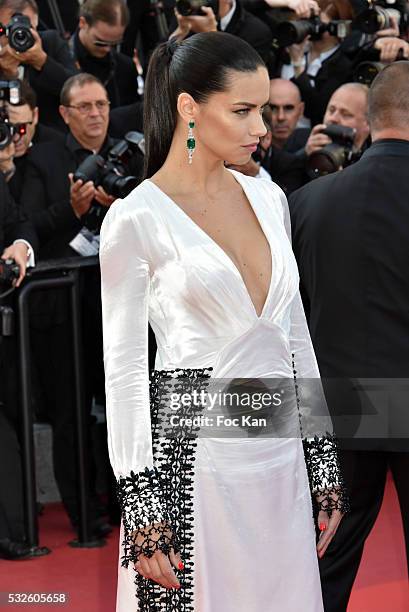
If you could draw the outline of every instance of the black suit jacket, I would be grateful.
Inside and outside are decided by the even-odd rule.
[[[51,30],[39,31],[44,50],[48,56],[45,64],[39,72],[29,65],[25,72],[25,76],[37,94],[40,113],[40,120],[43,124],[51,126],[66,132],[66,127],[59,113],[59,106],[60,92],[66,80],[78,71],[70,52],[67,42],[63,40],[57,31]]]
[[[409,159],[409,142],[396,140],[377,141],[365,152],[360,161],[342,171],[313,181],[290,196],[294,250],[299,266],[302,287],[311,334],[322,376],[339,380],[330,394],[329,404],[334,414],[341,414],[382,409],[377,400],[384,402],[386,396],[379,396],[375,403],[369,402],[365,385],[356,379],[371,379],[375,387],[385,379],[383,390],[387,395],[389,404],[396,407],[394,414],[387,412],[387,419],[394,418],[402,419],[402,438],[409,410],[406,403],[404,412],[400,411],[395,398],[390,397],[396,386],[387,382],[394,378],[409,379]],[[380,430],[374,429],[364,435],[384,438],[374,443],[376,448],[396,450],[393,440],[387,441]],[[409,450],[409,437],[404,450]]]
[[[35,252],[37,248],[37,237],[33,227],[29,221],[21,208],[17,206],[11,196],[6,181],[0,172],[0,256],[5,247],[9,246],[15,239],[23,239],[30,243]]]
[[[314,80],[315,85],[313,86],[310,81],[311,77],[305,72],[293,79],[294,83],[299,87],[302,99],[305,104],[305,116],[311,120],[312,126],[322,122],[329,99],[336,89],[346,82],[352,81],[353,63],[351,59],[345,54],[341,46],[328,58],[324,61]]]
[[[78,30],[72,37],[70,41],[70,48],[78,67],[81,71],[89,73],[99,78],[106,88],[111,104],[111,108],[132,104],[140,99],[138,92],[138,74],[132,58],[115,50],[111,50],[109,54],[103,58],[96,58],[90,55],[79,39]]]
[[[8,183],[8,186],[11,193],[16,202],[20,202],[22,191],[25,181],[25,176],[27,164],[35,145],[47,142],[54,142],[65,143],[65,137],[63,133],[53,128],[39,124],[38,124],[32,141],[32,145],[23,156],[14,158],[14,163],[16,167],[15,173]]]
[[[271,30],[263,21],[243,8],[239,1],[237,0],[236,9],[225,31],[226,32],[235,35],[249,43],[260,55],[268,67],[270,67],[272,55],[273,55],[272,49],[273,37]]]

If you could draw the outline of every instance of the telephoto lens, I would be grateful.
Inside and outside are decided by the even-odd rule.
[[[306,163],[306,171],[310,178],[317,178],[337,171],[347,163],[352,153],[356,130],[349,127],[337,125],[328,125],[326,129],[322,130],[322,133],[327,135],[334,141],[310,155]]]
[[[398,25],[400,21],[401,16],[399,11],[395,9],[386,9],[379,6],[370,5],[371,6],[357,15],[353,22],[354,29],[357,29],[366,34],[373,34],[381,30],[389,28],[393,26],[391,18],[393,15]]]
[[[358,64],[354,72],[354,81],[368,86],[369,87],[377,75],[382,71],[385,66],[382,62],[376,62],[366,61]]]

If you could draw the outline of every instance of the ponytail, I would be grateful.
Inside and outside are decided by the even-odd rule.
[[[159,44],[151,56],[145,86],[144,110],[145,142],[144,178],[148,178],[155,174],[164,163],[168,154],[176,125],[176,115],[175,102],[171,89],[169,71],[175,45],[173,41]]]

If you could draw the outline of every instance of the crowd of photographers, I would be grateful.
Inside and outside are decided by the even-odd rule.
[[[98,255],[99,231],[105,212],[115,199],[126,196],[141,180],[143,165],[143,80],[151,52],[159,42],[173,36],[180,40],[196,32],[222,30],[247,40],[265,60],[271,76],[270,99],[264,117],[268,129],[250,163],[237,169],[252,176],[271,177],[289,194],[317,177],[353,164],[368,146],[367,93],[370,82],[386,63],[409,58],[407,35],[408,13],[406,0],[368,2],[364,0],[123,0],[63,0],[56,12],[55,3],[35,0],[0,0],[0,253],[4,251],[0,272],[0,447],[7,456],[0,469],[0,557],[18,559],[43,553],[40,549],[31,549],[25,544],[20,463],[16,339],[9,324],[13,303],[13,284],[21,282],[26,266],[45,260]],[[54,473],[64,505],[74,529],[78,524],[73,387],[69,308],[63,292],[52,290],[33,295],[29,311],[35,390],[33,409],[37,418],[52,424]],[[93,403],[104,404],[104,388],[99,271],[95,266],[82,274],[81,295],[87,422],[91,427]],[[106,505],[96,494],[95,467],[91,459],[89,502],[90,528],[93,538],[105,537],[119,517],[112,486]]]

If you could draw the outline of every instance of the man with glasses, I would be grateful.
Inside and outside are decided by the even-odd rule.
[[[95,76],[83,72],[70,78],[62,88],[60,111],[69,132],[63,143],[44,143],[33,147],[28,162],[21,198],[21,202],[39,235],[40,241],[39,259],[55,259],[89,254],[82,247],[92,245],[93,249],[98,243],[98,231],[94,230],[92,242],[88,243],[90,235],[85,226],[89,224],[91,208],[102,216],[114,199],[100,187],[96,188],[92,181],[74,181],[73,176],[79,165],[91,154],[98,153],[105,157],[116,141],[107,136],[110,105],[106,89]],[[71,345],[70,317],[64,292],[56,290],[36,297],[35,311],[31,322],[33,347],[45,398],[47,414],[53,427],[54,469],[63,502],[74,527],[78,521],[75,459],[74,406],[72,371],[72,356],[67,348]],[[103,397],[104,377],[103,372],[101,316],[100,309],[99,274],[96,268],[92,268],[83,275],[82,302],[84,379],[86,387],[86,417],[89,424],[93,397]],[[98,514],[98,500],[95,493],[95,482],[91,483],[88,498],[94,536],[103,536],[111,528]],[[87,445],[90,455],[91,472],[95,472],[95,466],[92,462],[91,439],[89,435]]]
[[[109,99],[113,108],[134,103],[139,99],[138,88],[138,72],[132,59],[117,50],[123,39],[124,33],[129,21],[129,12],[125,0],[87,0],[81,5],[78,29],[71,38],[70,46],[78,67],[83,71],[98,77],[107,89]]]

